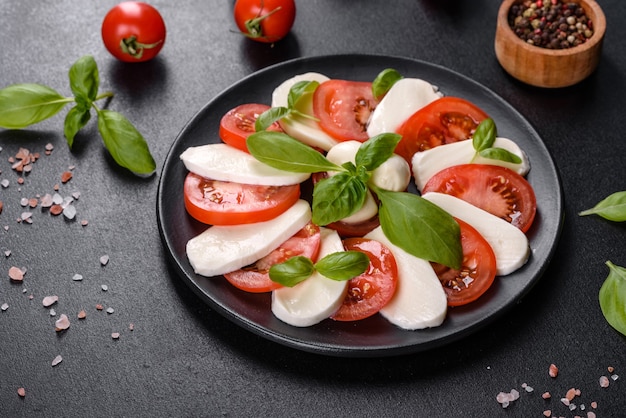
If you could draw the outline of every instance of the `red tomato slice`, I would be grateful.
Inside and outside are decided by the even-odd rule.
[[[434,192],[444,193],[455,196],[509,222],[524,232],[530,228],[535,217],[536,211],[536,197],[532,187],[524,177],[509,169],[501,166],[477,164],[466,164],[447,168],[434,175],[426,184],[421,193]]]
[[[223,142],[227,144],[243,151],[248,152],[246,141],[247,137],[255,132],[255,123],[258,117],[271,107],[265,104],[249,103],[237,106],[226,113],[222,118],[220,122],[219,135]],[[274,123],[266,130],[283,132],[278,123]]]
[[[364,252],[370,259],[369,268],[361,275],[351,279],[348,284],[348,292],[342,305],[330,318],[339,321],[353,321],[363,319],[374,315],[392,299],[397,286],[397,267],[395,259],[390,250],[380,242],[364,238],[350,238],[343,241],[344,247],[348,251],[352,250]]]
[[[271,186],[251,185],[207,179],[194,173],[189,172],[184,183],[184,201],[186,209],[191,216],[201,222],[213,225],[231,225],[252,223],[270,220],[281,214],[289,208],[300,198],[300,188],[299,184],[288,186]]]
[[[320,244],[320,231],[319,227],[311,223],[309,223],[297,233],[270,254],[251,265],[237,271],[225,274],[224,277],[234,286],[242,290],[254,293],[261,293],[268,292],[283,286],[271,280],[268,273],[271,266],[275,264],[283,262],[292,257],[300,255],[315,260],[318,255]]]
[[[470,102],[460,98],[446,96],[432,102],[416,112],[396,130],[402,137],[394,152],[405,158],[410,165],[414,153],[426,150],[444,144],[469,139],[480,122],[488,117],[486,113]]]
[[[460,220],[455,218],[460,227],[461,241],[463,252],[462,266],[460,270],[455,270],[437,263],[431,263],[441,283],[446,294],[449,306],[460,306],[474,301],[484,294],[494,281],[496,274],[496,260],[494,252],[486,240],[470,225]]]
[[[361,82],[341,80],[329,80],[319,85],[313,96],[313,107],[315,116],[319,119],[320,126],[327,134],[340,141],[353,140],[364,142],[369,138],[366,129],[370,115],[378,103],[373,96],[371,82]]]

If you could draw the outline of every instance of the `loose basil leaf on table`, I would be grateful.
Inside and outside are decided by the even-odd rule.
[[[580,216],[585,216],[594,214],[602,217],[608,220],[618,222],[622,222],[626,221],[626,191],[619,191],[621,192],[616,192],[610,195],[598,203],[597,205],[590,209],[585,210],[579,213]]]
[[[609,268],[609,274],[602,286],[599,292],[599,301],[602,312],[605,318],[610,325],[622,334],[626,336],[626,268],[614,265],[612,262],[608,261],[606,263]]]
[[[24,83],[22,84],[15,84],[0,90],[0,127],[11,129],[21,129],[40,122],[49,118],[55,115],[68,103],[72,102],[73,98],[67,98],[59,94],[56,90],[44,85],[32,83]]]

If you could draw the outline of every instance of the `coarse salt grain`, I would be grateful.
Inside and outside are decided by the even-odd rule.
[[[544,416],[546,417],[550,417],[552,414],[551,410],[545,410],[543,413]]]
[[[10,267],[8,272],[9,278],[13,281],[23,281],[24,275],[24,271],[17,267],[13,266],[11,267]]]
[[[120,333],[116,332],[115,332],[111,334],[111,337],[114,339],[119,339],[120,335]]]
[[[74,274],[72,278],[73,281],[81,281],[83,280],[83,276],[80,274]]]
[[[102,284],[104,285],[101,285],[101,289],[104,291],[108,291],[108,286],[106,284]]]
[[[605,376],[601,376],[599,379],[599,383],[602,388],[605,388],[609,386],[609,379]]]
[[[106,312],[109,314],[113,314],[115,312],[113,308],[112,307],[108,307],[110,308],[107,308]]]
[[[52,317],[56,316],[56,311],[54,309],[50,309],[49,311],[49,315]]]
[[[85,310],[81,310],[80,312],[79,310],[78,316],[77,314],[78,319],[85,319],[86,317],[86,312]]]
[[[545,399],[549,399],[551,398],[551,394],[549,392],[545,392],[542,394],[542,398]]]
[[[108,264],[109,260],[109,256],[108,255],[104,255],[100,257],[100,264],[104,266]]]
[[[69,328],[70,327],[70,323],[69,319],[66,314],[61,314],[60,318],[55,322],[55,329],[57,332],[65,330]]]
[[[43,298],[42,303],[44,307],[49,307],[58,302],[58,296],[54,295],[52,296],[47,296]]]
[[[513,389],[508,393],[504,392],[497,393],[499,394],[496,396],[496,400],[501,404],[503,408],[507,408],[510,404],[510,402],[514,401],[518,399],[519,399],[519,393],[517,390]]]
[[[25,398],[26,394],[25,388],[21,387],[20,386],[17,390],[18,395],[23,398],[24,396]]]
[[[61,355],[57,355],[53,360],[51,364],[52,364],[52,367],[56,366],[60,363],[61,363],[63,359]]]
[[[2,311],[6,311],[9,307],[8,303],[3,303],[0,308]]]

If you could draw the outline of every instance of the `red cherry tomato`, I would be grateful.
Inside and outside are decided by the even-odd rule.
[[[220,122],[219,135],[223,142],[227,144],[243,151],[248,152],[246,141],[247,137],[255,132],[255,123],[257,119],[262,113],[270,108],[270,106],[263,104],[250,103],[240,105],[227,112],[222,118]],[[266,130],[271,131],[276,131],[283,132],[279,124],[275,122]]]
[[[524,232],[529,229],[535,217],[536,211],[536,197],[533,189],[526,179],[510,169],[494,165],[472,164],[466,164],[446,168],[429,179],[423,189],[422,193],[433,192],[440,192],[455,196],[509,222]]]
[[[315,260],[318,255],[321,237],[319,227],[310,223],[302,229],[270,254],[251,265],[237,271],[225,274],[224,277],[234,286],[242,290],[254,293],[260,293],[269,292],[282,286],[269,278],[269,269],[275,264],[281,263],[294,256],[303,256]]]
[[[166,29],[163,18],[157,9],[147,3],[128,1],[116,5],[108,12],[103,21],[101,31],[104,44],[107,49],[114,57],[126,62],[140,62],[147,61],[155,57],[163,47],[166,37]]]
[[[363,319],[374,315],[391,300],[396,290],[397,284],[397,267],[395,259],[390,250],[380,242],[364,238],[350,238],[343,241],[345,250],[361,251],[370,258],[370,264],[368,268],[363,274],[349,280],[346,298],[338,311],[333,314],[331,318],[338,321],[353,321]]]
[[[455,218],[459,222],[463,252],[462,269],[455,270],[440,264],[432,263],[434,269],[442,285],[447,297],[448,306],[460,306],[474,301],[484,294],[494,281],[496,274],[496,260],[494,252],[486,240],[470,225],[460,220]]]
[[[355,140],[363,142],[369,138],[366,129],[370,115],[378,104],[373,95],[371,82],[363,82],[339,80],[330,80],[320,84],[313,95],[313,107],[315,116],[319,119],[320,126],[327,134],[340,141]]]
[[[488,117],[486,113],[470,102],[456,97],[445,96],[430,103],[416,112],[396,130],[403,137],[394,151],[406,159],[411,165],[411,160],[414,153],[432,148],[444,144],[469,139],[480,122]]]
[[[187,212],[198,221],[213,225],[231,225],[252,223],[270,220],[281,214],[288,209],[300,198],[300,188],[298,184],[289,186],[272,186],[250,185],[231,182],[226,182],[208,179],[191,172],[186,177],[184,184],[184,201]]]
[[[234,7],[234,19],[241,33],[247,37],[255,41],[267,43],[273,43],[285,37],[291,29],[295,20],[296,9],[294,0],[236,0]]]

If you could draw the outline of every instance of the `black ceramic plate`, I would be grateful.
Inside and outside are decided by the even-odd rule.
[[[447,344],[471,333],[488,324],[518,301],[542,276],[555,249],[562,224],[562,193],[557,171],[548,150],[535,130],[514,108],[487,88],[459,74],[439,66],[406,58],[368,55],[339,55],[297,59],[266,68],[245,78],[218,95],[196,114],[175,140],[164,165],[158,191],[157,210],[159,227],[164,246],[179,274],[196,293],[214,309],[239,325],[266,338],[293,348],[335,356],[356,357],[384,356],[416,352]],[[379,315],[353,323],[343,323],[326,320],[313,327],[299,328],[288,325],[275,318],[270,311],[270,294],[250,294],[236,289],[221,277],[207,278],[195,274],[186,257],[185,246],[188,240],[207,228],[189,217],[184,208],[182,186],[187,171],[178,157],[188,147],[219,141],[218,130],[221,115],[237,105],[248,102],[270,103],[272,90],[286,79],[305,72],[320,72],[332,78],[371,81],[384,68],[394,68],[406,77],[422,78],[438,86],[444,94],[468,99],[483,109],[496,121],[500,135],[514,139],[528,154],[532,168],[527,178],[533,186],[537,197],[538,213],[533,226],[528,234],[532,251],[529,262],[521,269],[511,275],[499,278],[485,296],[469,306],[452,309],[441,327],[426,330],[406,331],[392,325]]]

